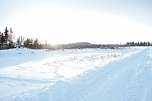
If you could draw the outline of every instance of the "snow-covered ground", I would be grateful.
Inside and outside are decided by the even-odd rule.
[[[53,51],[41,50],[19,49],[1,50],[0,53],[0,101],[148,101],[152,100],[152,47],[131,47],[130,48],[112,49],[89,49],[75,50]]]

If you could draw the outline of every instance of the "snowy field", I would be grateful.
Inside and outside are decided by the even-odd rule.
[[[0,50],[0,101],[151,101],[152,99],[152,47],[129,47],[131,48],[111,49],[92,49],[72,50],[56,51],[40,50],[20,49]]]

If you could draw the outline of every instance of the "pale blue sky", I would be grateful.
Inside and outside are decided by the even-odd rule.
[[[149,37],[152,27],[152,1],[150,0],[0,0],[0,24],[1,22],[0,29],[4,29],[4,26],[12,27],[15,31],[18,36],[20,32],[24,32],[20,35],[24,35],[27,36],[28,34],[35,33],[35,35],[31,35],[31,37],[40,37],[45,40],[49,40],[48,36],[46,35],[51,34],[50,36],[54,36],[54,37],[50,43],[66,43],[78,41],[87,41],[95,43],[113,43],[111,42],[118,43],[124,41],[151,41],[148,37],[143,38],[144,35]],[[107,17],[106,22],[110,21],[114,23],[109,23],[107,24],[112,24],[114,27],[116,23],[115,20],[118,20],[118,25],[115,26],[118,26],[115,28],[111,26],[109,27],[104,27],[110,30],[112,29],[115,31],[111,32],[113,31],[106,32],[101,30],[103,28],[97,28],[103,26],[105,26],[100,24],[104,21],[99,21],[99,23],[98,24],[98,20],[100,20],[100,16],[103,17]],[[84,23],[85,23],[85,18],[89,18],[86,22],[90,22],[91,25],[83,29],[82,29],[78,27],[80,26],[82,21],[82,25],[86,26],[89,24],[85,25]],[[111,41],[114,39],[109,39],[109,35],[113,36],[117,36],[119,35],[122,34],[122,36],[120,39],[118,37],[118,41]],[[124,32],[119,30],[120,25],[124,20],[124,24],[125,23],[123,28]],[[79,23],[75,22],[72,23],[75,25],[72,25],[71,21],[68,20],[69,18],[80,21]],[[92,38],[93,35],[104,37],[103,41],[100,41],[100,39],[95,37]],[[134,26],[128,28],[128,26],[133,25],[137,26],[139,25],[140,27],[133,28]],[[65,37],[65,40],[60,39],[58,35]],[[48,34],[44,34],[43,35],[42,30],[49,30],[44,32]],[[62,26],[58,26],[54,27],[57,20],[57,24]],[[34,27],[35,27],[33,31],[29,28],[33,26]],[[87,39],[79,38],[82,35]],[[134,33],[134,37],[130,38],[132,33]],[[19,28],[19,26],[26,27],[25,29],[23,28]],[[69,31],[67,27],[70,27],[73,26]],[[137,35],[141,36],[137,39],[136,37]],[[58,14],[63,12],[67,14]],[[95,25],[95,28],[91,30],[89,29],[94,27]],[[64,25],[67,21],[68,25]],[[85,37],[87,34],[88,38],[88,39]],[[63,23],[62,20],[66,20]],[[74,32],[73,30],[79,30]],[[71,15],[73,12],[75,14]],[[119,22],[119,18],[123,20],[120,20]],[[43,19],[44,21],[46,23],[43,23]],[[51,23],[48,24],[47,21]],[[38,23],[40,25],[37,27]],[[56,31],[59,30],[62,29],[61,31]],[[125,39],[123,36],[126,36]],[[33,24],[31,23],[35,23],[35,25]],[[35,20],[35,22],[32,21]],[[52,23],[52,25],[49,24]],[[54,31],[48,31],[52,30]],[[92,31],[95,30],[95,32]],[[107,36],[104,35],[107,34]],[[90,16],[93,15],[95,16]],[[50,17],[45,17],[48,16]],[[52,19],[54,20],[49,20]],[[129,25],[128,23],[129,20]],[[75,24],[77,23],[78,25]],[[128,24],[127,26],[125,25]],[[141,32],[143,33],[138,33]],[[70,34],[73,33],[72,35]],[[63,41],[58,41],[61,40]]]

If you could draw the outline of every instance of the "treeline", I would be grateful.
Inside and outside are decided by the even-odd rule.
[[[1,32],[0,30],[0,49],[4,49],[17,48],[15,47],[19,48],[24,47],[28,48],[37,49],[43,48],[43,47],[42,43],[41,45],[38,39],[28,38],[25,39],[24,37],[20,36],[15,40],[15,36],[13,34],[12,28],[8,29],[7,26],[4,31],[5,32]]]
[[[25,38],[21,36],[19,36],[15,41],[15,36],[13,34],[12,28],[8,29],[7,26],[4,30],[4,32],[0,32],[0,49],[3,49],[16,48],[16,47],[19,48],[23,47],[35,49],[43,49],[43,48],[52,50],[61,49],[76,49],[93,48],[97,48],[108,49],[106,48],[111,49],[116,49],[121,47],[138,46],[152,46],[152,43],[148,42],[128,42],[125,44],[120,45],[122,44],[93,44],[86,42],[81,42],[66,44],[51,45],[46,43],[45,44],[39,43],[41,42],[37,39],[29,38]]]
[[[0,49],[14,48],[12,47],[14,47],[13,38],[14,38],[12,28],[11,28],[8,30],[7,26],[4,31],[5,32],[1,32],[0,30]]]
[[[41,45],[38,39],[27,38],[26,40],[24,37],[20,36],[17,38],[16,45],[15,47],[19,48],[24,47],[34,49],[39,49],[43,48],[42,45],[42,43]]]
[[[124,45],[127,46],[152,46],[152,43],[148,42],[128,42]]]
[[[54,45],[52,46],[50,45],[49,44],[48,49],[52,50],[61,49],[77,49],[92,48],[97,48],[108,49],[106,48],[111,49],[115,49],[120,47],[120,45],[118,44],[93,44],[86,42],[77,42],[75,43],[65,44]]]
[[[86,42],[76,42],[78,43],[63,44],[61,44],[53,46],[48,46],[48,48],[52,50],[61,49],[79,49],[90,48],[94,48],[109,49],[117,49],[123,47],[138,46],[152,46],[152,43],[148,42],[128,42],[125,44],[93,44]]]

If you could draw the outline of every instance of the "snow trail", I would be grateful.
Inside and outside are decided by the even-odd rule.
[[[151,91],[152,79],[152,71],[149,71],[152,67],[151,61],[149,57],[149,55],[151,51],[151,49],[147,49],[130,57],[124,59],[120,61],[116,61],[105,66],[105,69],[101,68],[97,70],[87,73],[78,78],[76,78],[70,82],[64,83],[66,82],[60,82],[53,86],[51,90],[45,91],[50,93],[53,101],[104,101],[143,101],[141,100],[150,101],[151,98],[152,100],[152,95],[145,89],[150,89]],[[149,65],[146,61],[150,61]]]
[[[64,52],[55,52],[61,54],[51,58],[47,58],[42,61],[36,61],[23,64],[15,66],[8,67],[0,69],[0,79],[1,85],[0,89],[6,91],[4,95],[1,90],[0,94],[0,100],[5,101],[151,101],[152,97],[152,59],[151,55],[152,49],[151,47],[147,48],[143,48],[138,50],[133,50],[136,48],[125,50],[108,50],[100,51],[102,50],[68,51],[68,53]],[[11,91],[15,92],[12,95]],[[112,61],[116,59],[118,61]],[[72,74],[66,74],[70,72]],[[8,96],[5,95],[8,94]]]

